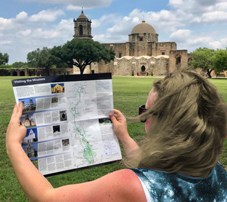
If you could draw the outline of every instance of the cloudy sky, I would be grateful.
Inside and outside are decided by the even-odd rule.
[[[206,47],[216,49],[225,49],[227,46],[227,0],[0,0],[0,52],[9,54],[10,64],[16,61],[22,61],[26,62],[27,53],[38,48],[48,47],[52,47],[56,45],[62,45],[73,37],[73,19],[79,16],[83,7],[84,12],[87,17],[92,20],[92,34],[95,40],[101,42],[124,42],[128,41],[128,36],[135,25],[144,20],[153,26],[159,35],[159,42],[173,41],[177,42],[178,49],[186,49],[190,52],[200,47]]]

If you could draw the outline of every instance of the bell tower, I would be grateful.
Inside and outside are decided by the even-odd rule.
[[[93,38],[91,34],[91,22],[92,24],[91,20],[88,19],[84,14],[83,10],[82,9],[80,16],[76,19],[72,20],[74,21],[74,36],[72,36],[76,39],[91,39]]]

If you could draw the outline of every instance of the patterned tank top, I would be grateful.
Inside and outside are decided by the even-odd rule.
[[[136,173],[139,178],[141,182],[148,202],[195,202],[199,201],[204,202],[227,202],[227,173],[223,166],[218,163],[212,170],[207,178],[193,177],[188,176],[176,173],[169,173],[161,171],[154,170],[148,169],[131,169]]]

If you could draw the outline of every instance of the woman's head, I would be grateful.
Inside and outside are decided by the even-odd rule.
[[[226,133],[226,106],[218,94],[214,86],[205,79],[193,72],[187,71],[180,71],[171,74],[160,80],[154,83],[153,89],[157,94],[155,101],[147,111],[139,117],[140,119],[149,121],[152,120],[152,124],[147,124],[150,126],[149,133],[146,137],[142,149],[142,158],[139,164],[142,167],[151,167],[172,172],[180,171],[194,175],[199,175],[206,170],[208,170],[214,166],[222,150],[224,138]],[[154,94],[150,93],[147,102],[148,103],[152,95]]]

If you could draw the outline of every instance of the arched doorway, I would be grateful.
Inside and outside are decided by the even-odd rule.
[[[143,65],[141,66],[140,75],[142,76],[146,76],[147,74],[145,65]]]
[[[143,64],[141,67],[141,71],[142,73],[145,72],[146,68]]]
[[[25,72],[24,71],[20,71],[19,74],[21,76],[25,76]]]
[[[15,71],[13,71],[12,74],[12,76],[17,76],[17,72]]]

